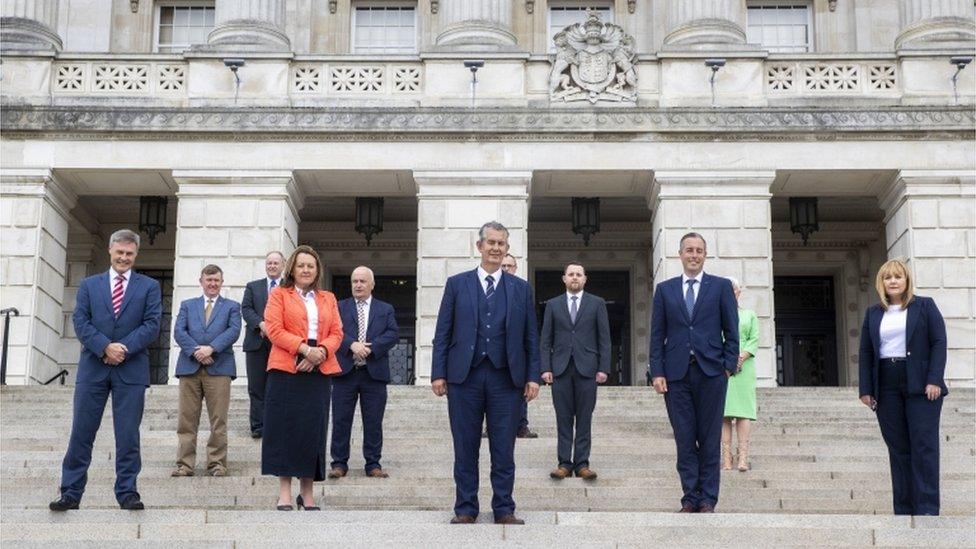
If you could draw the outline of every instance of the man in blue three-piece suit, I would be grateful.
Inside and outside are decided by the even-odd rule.
[[[200,279],[203,296],[183,300],[173,330],[174,338],[180,348],[175,374],[179,381],[178,448],[176,467],[170,476],[179,477],[193,476],[196,462],[197,438],[202,405],[205,400],[210,423],[210,435],[207,446],[207,475],[218,477],[227,476],[227,425],[232,381],[236,376],[236,363],[233,346],[240,336],[242,322],[240,304],[219,295],[224,277],[219,266],[211,264],[202,269]]]
[[[720,486],[720,440],[728,377],[736,373],[739,345],[737,305],[730,280],[703,273],[703,267],[706,257],[706,241],[698,233],[688,233],[680,240],[679,255],[683,268],[683,274],[658,284],[653,300],[650,341],[650,374],[655,391],[663,394],[677,449],[677,465],[683,492],[680,512],[714,513]]]
[[[438,315],[433,345],[431,377],[432,389],[437,396],[447,395],[455,458],[454,471],[456,490],[453,524],[473,524],[479,512],[478,495],[479,475],[478,470],[482,423],[486,419],[491,459],[492,508],[496,524],[525,524],[514,515],[515,505],[512,495],[515,476],[514,447],[522,399],[530,401],[537,396],[540,382],[540,364],[535,309],[531,289],[526,281],[504,273],[501,268],[502,261],[509,249],[509,231],[498,222],[488,222],[481,227],[477,247],[481,255],[481,264],[477,269],[452,276],[447,280]]]
[[[387,399],[387,385],[390,381],[389,352],[398,342],[399,332],[394,307],[372,296],[375,280],[372,270],[360,265],[351,274],[352,297],[339,301],[338,306],[343,327],[343,339],[336,354],[342,373],[333,379],[332,405],[333,409],[333,429],[330,449],[332,461],[328,478],[340,478],[347,475],[351,432],[357,401],[360,405],[363,427],[363,452],[366,476],[384,479],[389,476],[382,468],[380,462],[382,451],[382,425]]]
[[[85,488],[95,437],[100,425],[107,399],[111,393],[115,439],[116,482],[114,490],[121,509],[140,510],[144,508],[136,484],[141,467],[139,428],[143,414],[145,390],[149,384],[150,372],[147,347],[158,338],[162,311],[160,286],[157,281],[132,271],[139,250],[140,236],[124,228],[111,234],[109,246],[111,269],[107,272],[86,278],[80,283],[73,315],[74,328],[82,347],[77,374],[74,396],[72,429],[62,467],[60,498],[50,503],[49,508],[54,511],[77,509]]]

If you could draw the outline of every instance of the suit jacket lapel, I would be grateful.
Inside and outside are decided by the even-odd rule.
[[[500,284],[505,284],[506,296],[506,305],[507,309],[506,318],[506,328],[510,325],[510,321],[512,317],[511,311],[513,311],[515,296],[514,283],[511,279],[511,276],[502,271],[500,279]]]
[[[214,304],[210,317],[210,322],[206,324],[209,328],[209,324],[213,323],[217,316],[219,311],[221,311],[225,305],[224,303],[226,300],[219,296],[215,299]],[[204,299],[204,308],[206,304]]]
[[[129,279],[124,291],[123,300],[120,307],[119,318],[122,314],[131,300],[135,289],[138,285],[137,278],[134,272],[131,269],[128,273]]]
[[[372,298],[369,308],[366,321],[366,332],[368,335],[373,323],[376,314],[375,309],[377,305],[377,302],[375,298]],[[357,330],[358,328],[358,313],[357,315]],[[371,340],[371,338],[367,337],[367,340]]]
[[[870,319],[870,332],[876,353],[880,350],[880,326],[884,311],[881,307],[873,307]]]
[[[917,304],[917,300],[913,300],[906,308],[906,346],[911,339],[914,331],[917,325],[919,316],[921,312],[920,308]]]
[[[691,321],[695,318],[707,293],[710,289],[712,285],[712,277],[703,273],[701,284],[701,288],[700,288],[693,308],[693,312],[691,316]]]
[[[467,284],[469,296],[473,312],[472,319],[476,329],[478,324],[478,304],[479,296],[477,292],[483,292],[480,282],[477,269],[470,272],[469,284]]]
[[[107,271],[97,279],[95,292],[97,292],[95,295],[97,301],[104,303],[106,309],[114,318],[114,312],[112,308],[111,295],[108,282],[111,282],[111,276]]]
[[[683,283],[681,275],[674,279],[673,288],[672,292],[676,299],[683,316],[689,324],[691,321],[691,317],[688,312],[685,304]]]

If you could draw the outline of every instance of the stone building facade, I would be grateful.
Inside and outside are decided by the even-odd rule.
[[[445,277],[475,266],[477,227],[494,218],[510,227],[513,253],[542,301],[559,291],[558,273],[568,260],[581,260],[591,273],[591,290],[612,302],[616,383],[645,384],[650,297],[655,282],[679,274],[678,237],[692,228],[708,237],[708,271],[741,280],[744,305],[757,311],[763,329],[757,364],[761,385],[856,385],[858,333],[864,308],[876,301],[872,277],[887,257],[908,258],[921,293],[935,298],[949,324],[949,385],[973,385],[976,360],[976,115],[976,67],[962,64],[974,55],[974,3],[959,0],[3,0],[0,167],[0,306],[18,308],[9,334],[8,383],[40,383],[77,362],[78,348],[69,317],[80,278],[107,269],[106,238],[117,228],[138,226],[140,196],[168,197],[166,231],[142,247],[137,268],[163,281],[168,311],[198,292],[198,270],[211,261],[224,267],[226,296],[240,300],[246,281],[262,276],[265,251],[310,243],[324,255],[328,283],[338,291],[357,264],[370,264],[401,303],[412,381],[427,383],[435,318]],[[572,230],[571,197],[600,197],[601,228],[587,247]],[[355,229],[355,197],[384,197],[385,229],[368,245]],[[805,242],[790,230],[791,197],[817,197],[819,229]],[[154,355],[158,382],[167,379],[170,316]]]

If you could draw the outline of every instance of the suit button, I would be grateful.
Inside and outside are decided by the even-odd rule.
[[[910,350],[909,352],[906,353],[906,356],[910,356],[911,354]]]
[[[485,326],[488,328],[490,328],[490,325]]]
[[[486,342],[490,342],[490,338],[486,338]]]

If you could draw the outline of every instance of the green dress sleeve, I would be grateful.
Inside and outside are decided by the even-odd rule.
[[[758,319],[755,313],[750,310],[741,310],[740,316],[743,320],[740,330],[740,351],[746,351],[752,356],[756,355],[759,345],[759,336]]]

